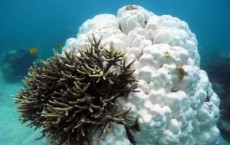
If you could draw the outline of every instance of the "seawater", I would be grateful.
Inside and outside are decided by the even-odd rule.
[[[187,22],[190,28],[197,38],[198,42],[199,51],[201,58],[201,68],[206,69],[207,65],[219,57],[230,57],[230,8],[230,0],[170,0],[128,0],[124,1],[112,0],[48,0],[16,0],[12,1],[6,0],[0,0],[0,57],[10,51],[21,49],[36,48],[39,50],[39,56],[43,58],[47,58],[53,55],[53,49],[58,44],[64,45],[66,40],[71,37],[75,37],[81,24],[88,19],[93,17],[98,14],[107,13],[115,14],[120,7],[131,4],[139,5],[158,15],[162,15],[169,14]],[[1,74],[0,85],[0,145],[19,145],[29,140],[32,134],[35,136],[39,137],[39,134],[34,133],[33,130],[21,125],[18,119],[18,114],[14,102],[13,97],[22,86],[22,82],[7,83],[3,80]],[[220,138],[220,145],[227,145],[230,144]],[[42,141],[37,141],[37,145],[42,144]]]

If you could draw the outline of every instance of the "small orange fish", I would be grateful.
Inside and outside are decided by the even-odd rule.
[[[34,55],[38,53],[38,49],[36,48],[29,48],[29,51],[30,55]]]

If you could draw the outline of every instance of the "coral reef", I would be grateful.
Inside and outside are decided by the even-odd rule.
[[[44,127],[43,132],[44,136],[49,136],[60,143],[64,142],[71,144],[81,144],[88,142],[91,144],[112,145],[216,145],[219,135],[219,130],[216,125],[219,119],[219,99],[217,95],[213,90],[206,72],[200,69],[200,57],[198,51],[196,36],[191,31],[187,23],[176,18],[168,15],[159,16],[139,6],[132,5],[123,7],[118,10],[117,15],[106,14],[98,15],[93,18],[86,21],[80,28],[77,37],[68,39],[64,47],[62,55],[55,54],[54,58],[48,60],[39,65],[36,65],[30,68],[29,74],[25,80],[25,88],[21,90],[19,94],[16,98],[18,109],[22,114],[22,122],[30,121],[30,126]],[[119,61],[115,61],[117,57]]]
[[[89,39],[90,43],[86,48],[73,49],[70,51],[65,51],[62,55],[55,53],[55,56],[39,64],[34,64],[29,70],[28,76],[24,80],[25,86],[16,97],[17,108],[21,113],[21,119],[23,123],[30,121],[29,127],[35,126],[36,128],[43,127],[42,132],[44,136],[48,136],[52,138],[53,142],[64,143],[72,145],[73,144],[82,145],[86,142],[91,142],[93,134],[100,134],[97,139],[98,144],[100,144],[100,138],[102,138],[104,134],[112,130],[112,124],[120,124],[125,126],[127,135],[135,124],[135,118],[129,113],[131,108],[123,108],[116,100],[121,97],[126,99],[129,93],[135,91],[137,81],[132,73],[136,70],[131,67],[135,60],[127,62],[124,51],[115,49],[115,47],[111,44],[109,48],[105,49],[101,43],[101,39],[96,40],[96,39],[93,35],[92,39]],[[128,138],[133,142],[132,139],[132,135]]]
[[[229,96],[230,92],[230,80],[229,76],[230,72],[230,58],[226,57],[217,57],[219,58],[209,63],[205,69],[206,69],[210,79],[213,83],[218,84],[222,84],[224,88],[225,92],[221,93],[222,95],[220,96],[224,99],[226,99],[222,97],[227,96]]]
[[[230,76],[229,78],[230,70],[230,58],[226,57],[217,57],[219,58],[213,61],[208,64],[206,69],[209,76],[210,80],[213,84],[213,87],[216,92],[220,95],[221,102],[220,109],[220,119],[219,126],[221,133],[221,134],[226,140],[230,141],[229,134],[230,136],[230,128],[229,130],[230,122],[230,109],[229,105],[230,103]]]
[[[103,37],[102,41],[106,48],[109,48],[112,42],[116,48],[126,52],[129,60],[137,60],[132,64],[135,68],[134,74],[138,80],[137,87],[138,92],[129,94],[126,100],[122,98],[118,99],[126,108],[131,108],[131,112],[138,118],[139,132],[131,132],[135,140],[137,145],[214,145],[218,142],[219,131],[216,125],[219,118],[219,99],[217,95],[213,90],[208,78],[206,72],[200,69],[200,57],[198,51],[196,36],[191,31],[187,23],[169,15],[159,16],[139,6],[132,5],[123,7],[118,10],[117,15],[106,14],[98,15],[93,18],[86,21],[80,28],[77,37],[68,39],[63,49],[69,51],[77,48],[81,48],[90,44],[89,38],[93,32],[96,38]],[[123,142],[122,145],[131,145],[132,143],[127,140],[124,127],[114,125],[116,132],[107,134],[101,145],[117,145]]]
[[[30,55],[27,50],[23,49],[18,49],[18,50],[7,52],[9,53],[4,54],[0,61],[1,69],[3,78],[6,82],[10,83],[14,83],[20,81],[27,73],[29,68],[32,64],[37,58],[37,56],[35,55]]]

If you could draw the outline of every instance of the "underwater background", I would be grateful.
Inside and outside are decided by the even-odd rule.
[[[215,83],[214,89],[222,100],[229,100],[230,94],[230,89],[228,85],[230,82],[230,59],[230,0],[64,0],[16,0],[12,1],[6,0],[0,0],[0,88],[0,145],[26,145],[26,140],[29,140],[33,136],[39,137],[39,134],[34,133],[33,130],[20,123],[14,102],[13,97],[22,86],[21,79],[26,73],[28,68],[31,64],[26,62],[47,58],[53,55],[53,49],[58,50],[65,44],[66,39],[77,36],[78,29],[82,23],[98,14],[107,13],[116,14],[117,10],[123,6],[132,4],[139,5],[150,11],[158,15],[163,15],[168,14],[177,17],[182,20],[187,22],[191,30],[197,36],[199,53],[201,58],[201,68],[207,71],[211,82]],[[29,51],[31,55],[23,61],[24,66],[17,66],[18,61],[13,62],[12,58],[16,58],[24,55],[24,51]],[[10,75],[14,73],[9,71],[9,66],[6,62],[16,63],[14,69],[20,69],[22,74]],[[229,145],[226,141],[220,137],[220,145]],[[230,139],[227,133],[223,135],[226,140]],[[42,141],[36,142],[35,140],[35,144],[40,145]],[[227,104],[220,104],[224,106]]]

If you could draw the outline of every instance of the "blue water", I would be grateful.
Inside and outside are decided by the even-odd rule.
[[[165,14],[169,14],[180,18],[188,23],[192,31],[196,34],[200,47],[199,52],[204,60],[208,52],[222,52],[229,53],[230,41],[229,42],[230,34],[230,0],[151,0],[76,0],[66,0],[64,3],[63,0],[16,0],[12,1],[6,0],[1,0],[0,3],[0,53],[9,50],[19,48],[38,47],[44,55],[50,55],[52,52],[52,48],[58,43],[64,43],[67,38],[75,36],[77,34],[79,26],[86,20],[100,13],[111,13],[116,14],[117,9],[128,4],[135,4],[140,5],[160,15]]]
[[[23,49],[34,47],[39,49],[39,55],[43,57],[48,57],[52,55],[53,48],[58,44],[64,45],[67,38],[75,37],[81,24],[88,19],[98,14],[105,13],[109,13],[116,14],[117,10],[121,7],[128,4],[134,4],[139,5],[159,15],[168,14],[179,18],[185,21],[189,24],[191,30],[196,34],[199,46],[199,52],[201,56],[201,66],[204,66],[215,59],[224,55],[230,55],[230,0],[64,0],[4,0],[0,0],[0,56],[8,51],[22,48]],[[9,104],[4,104],[5,99],[1,98],[1,96],[5,96],[11,94],[15,94],[17,87],[4,85],[0,81],[0,89],[6,86],[11,88],[0,90],[0,100],[2,106],[6,106]],[[221,140],[221,145],[228,144],[222,140]],[[0,133],[0,145],[1,145],[1,135]]]

